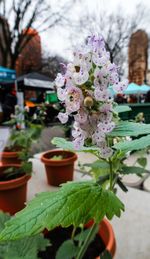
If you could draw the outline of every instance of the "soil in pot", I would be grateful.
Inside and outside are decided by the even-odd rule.
[[[20,166],[21,165],[1,165],[0,168],[0,210],[10,213],[12,215],[14,214],[25,207],[26,198],[27,188],[27,182],[30,178],[30,176],[23,174],[19,172]],[[11,174],[6,173],[8,168],[14,168],[11,173]],[[13,171],[14,169],[14,173]]]
[[[39,253],[39,258],[43,259],[47,259],[52,258],[50,259],[55,259],[57,250],[64,241],[70,238],[72,231],[72,227],[67,228],[63,228],[59,227],[47,233],[46,238],[50,240],[50,242],[52,245],[48,247],[47,248],[46,250]],[[98,256],[101,255],[99,254],[105,250],[105,245],[104,243],[98,234],[97,234],[95,238],[89,246],[87,250],[85,255],[84,255],[83,259],[94,259]],[[61,259],[65,259],[67,258],[63,258]]]

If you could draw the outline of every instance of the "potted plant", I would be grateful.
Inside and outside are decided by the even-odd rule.
[[[9,212],[10,214],[14,214],[25,207],[26,198],[27,190],[27,183],[31,176],[30,168],[30,164],[25,164],[27,165],[22,166],[18,164],[10,164],[8,165],[4,164],[0,166],[0,210],[4,211],[5,212]]]
[[[42,125],[37,124],[33,124],[33,122],[27,118],[25,111],[22,113],[18,107],[16,107],[16,116],[13,117],[11,121],[8,122],[8,125],[13,125],[13,126],[9,140],[8,145],[5,150],[1,153],[2,157],[2,163],[0,166],[0,209],[11,214],[15,214],[18,211],[24,208],[26,200],[27,188],[27,181],[30,179],[32,171],[32,163],[29,159],[33,156],[31,148],[32,143],[39,137],[42,129]],[[18,127],[19,125],[23,125],[23,127]]]
[[[46,172],[48,183],[49,184],[55,186],[59,186],[59,185],[68,181],[72,181],[73,179],[74,163],[76,159],[77,161],[77,156],[74,152],[63,150],[51,150],[46,152],[42,155],[41,160],[45,165]]]
[[[0,161],[4,164],[13,164],[20,163],[25,160],[27,160],[30,156],[31,158],[31,149],[32,143],[38,139],[41,133],[42,127],[43,129],[44,113],[44,109],[46,108],[42,107],[41,112],[36,115],[36,124],[35,121],[35,116],[34,116],[30,118],[28,114],[28,108],[24,107],[26,108],[24,110],[20,110],[20,109],[16,104],[15,111],[15,115],[12,115],[11,120],[5,123],[5,125],[10,126],[10,136],[9,138],[6,146],[2,152],[0,152]]]
[[[117,196],[117,186],[126,192],[127,190],[122,181],[122,176],[126,174],[133,173],[140,175],[145,173],[145,159],[140,158],[135,166],[127,166],[125,160],[131,151],[141,150],[150,146],[150,125],[120,120],[119,113],[130,109],[125,106],[117,106],[110,97],[109,86],[111,83],[115,91],[121,92],[127,87],[128,81],[119,82],[118,67],[109,61],[109,54],[106,50],[103,38],[94,35],[88,38],[86,45],[74,52],[74,58],[73,62],[67,65],[65,74],[59,74],[56,80],[58,98],[65,104],[66,112],[58,115],[62,123],[66,123],[69,116],[73,116],[75,121],[72,133],[74,140],[70,142],[60,138],[54,138],[53,143],[58,147],[66,150],[88,152],[95,155],[97,159],[94,163],[87,162],[86,166],[90,167],[90,173],[94,176],[92,180],[65,183],[55,192],[51,192],[41,193],[26,205],[28,206],[18,213],[6,225],[0,236],[1,242],[5,240],[13,240],[34,235],[40,232],[44,229],[52,230],[59,226],[66,228],[72,225],[72,231],[69,240],[65,242],[59,247],[56,258],[72,258],[79,259],[83,258],[90,244],[98,231],[100,223],[106,218],[110,220],[115,216],[120,217],[125,205],[121,201]],[[86,226],[93,219],[92,225],[89,231],[86,230]],[[94,257],[98,256],[102,259],[105,255],[99,251]],[[62,235],[56,234],[56,239]],[[110,251],[112,257],[115,252]],[[140,137],[136,139],[131,138],[136,136]],[[77,234],[80,229],[80,235]]]

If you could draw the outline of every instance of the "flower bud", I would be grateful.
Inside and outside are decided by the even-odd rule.
[[[84,100],[84,106],[87,107],[92,107],[94,103],[93,98],[89,96],[87,96]]]

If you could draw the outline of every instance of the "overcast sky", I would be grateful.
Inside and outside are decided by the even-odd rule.
[[[86,12],[92,13],[97,11],[98,9],[101,13],[104,10],[108,10],[110,13],[115,12],[118,7],[119,6],[124,13],[131,14],[135,11],[136,6],[139,2],[150,8],[150,0],[99,0],[76,0],[77,4],[73,10],[72,15],[74,17],[78,17],[81,13],[81,12],[86,10]],[[70,54],[72,46],[70,44],[68,40],[69,35],[69,31],[65,31],[62,27],[58,29],[54,28],[41,34],[41,37],[43,49],[45,49],[53,55],[58,54],[65,56]],[[149,27],[145,29],[150,30]]]

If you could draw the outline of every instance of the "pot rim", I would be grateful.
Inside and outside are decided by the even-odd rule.
[[[13,189],[23,185],[32,177],[29,175],[24,174],[24,175],[21,176],[15,179],[10,180],[6,181],[0,181],[0,191],[4,190]],[[22,166],[18,164],[3,164],[1,165],[0,166],[1,167],[18,167],[18,168]]]
[[[12,157],[17,157],[19,153],[19,151],[4,151],[0,152],[0,158],[3,157],[9,157],[7,158]]]
[[[42,155],[41,160],[45,165],[56,166],[60,166],[64,165],[71,164],[76,161],[78,157],[77,158],[77,154],[71,151],[67,150],[52,149],[54,150],[50,150],[46,152]],[[49,154],[53,156],[56,155],[61,155],[62,152],[67,154],[67,153],[71,155],[70,157],[62,159],[63,160],[52,160],[46,157]]]

